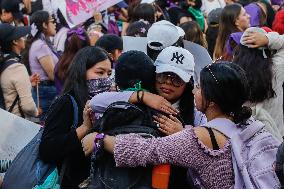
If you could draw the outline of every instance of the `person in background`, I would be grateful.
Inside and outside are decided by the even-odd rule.
[[[57,90],[57,94],[61,94],[64,85],[68,70],[73,59],[77,52],[81,49],[85,47],[90,45],[89,39],[85,31],[82,27],[77,27],[67,31],[67,38],[65,44],[65,50],[62,55],[58,63],[56,64],[55,69],[55,86]]]
[[[20,0],[2,0],[1,3],[1,12],[0,19],[1,23],[6,23],[14,25],[14,26],[23,25],[22,21],[24,17],[22,11],[21,11],[23,7],[21,7],[22,4]]]
[[[283,35],[284,33],[284,21],[283,23],[284,17],[284,10],[281,10],[276,13],[274,21],[273,20],[272,30],[277,32],[281,35]]]
[[[270,28],[272,28],[272,24],[274,20],[275,16],[275,12],[272,6],[271,7],[271,3],[266,1],[267,0],[260,0],[258,1],[257,2],[258,6],[260,6],[263,11],[263,13],[264,13],[266,17],[266,18],[265,22],[266,21],[264,26],[266,26]]]
[[[255,3],[251,3],[243,7],[250,16],[250,26],[253,27],[261,27],[265,25],[266,24],[267,16],[263,9],[260,5],[261,4]]]
[[[225,7],[226,5],[226,4],[224,0],[202,0],[202,3],[201,10],[207,19],[208,17],[208,16],[212,10],[221,8],[221,9]]]
[[[155,61],[160,52],[167,47],[171,46],[184,47],[183,44],[183,40],[185,33],[182,28],[179,27],[174,25],[170,22],[165,20],[163,20],[153,24],[149,29],[147,35],[147,55],[154,61]],[[160,34],[163,33],[163,35]]]
[[[283,90],[282,86],[284,82],[284,73],[283,75],[284,67],[284,36],[274,32],[266,33],[263,29],[259,28],[251,27],[244,32],[240,41],[240,46],[236,48],[234,56],[233,63],[237,64],[243,68],[246,72],[248,81],[250,86],[250,95],[246,105],[251,107],[253,111],[253,114],[256,118],[265,123],[266,129],[279,139],[284,135],[283,110]],[[276,50],[275,54],[272,53]]]
[[[38,11],[32,14],[31,20],[32,28],[31,36],[29,40],[29,46],[27,47],[28,51],[25,58],[26,63],[25,64],[30,66],[31,74],[39,74],[41,81],[38,87],[39,94],[34,86],[33,93],[33,97],[37,103],[37,106],[42,109],[42,114],[40,117],[40,121],[43,121],[46,113],[51,103],[54,99],[56,95],[56,89],[54,83],[54,69],[59,59],[59,55],[53,46],[49,38],[52,37],[56,34],[56,25],[53,18],[48,12],[44,11]],[[38,103],[36,99],[40,99]]]
[[[39,113],[37,109],[31,93],[32,87],[29,75],[25,66],[21,62],[21,53],[25,47],[25,36],[29,34],[31,29],[28,27],[22,26],[16,27],[9,24],[0,24],[0,40],[1,50],[3,54],[2,61],[1,59],[0,70],[5,61],[12,61],[16,62],[9,66],[2,72],[0,76],[1,86],[5,103],[6,110],[16,115],[23,117],[36,117]]]
[[[180,27],[184,30],[185,34],[184,39],[195,43],[200,45],[207,49],[207,41],[206,41],[204,33],[203,33],[198,24],[194,21],[188,21],[190,22],[186,22],[180,25]]]
[[[176,6],[172,6],[174,7],[170,7],[168,11],[169,19],[169,21],[175,25],[177,25],[177,26],[184,22],[195,20],[195,19],[194,15],[190,12],[189,12],[186,10]]]
[[[218,34],[219,28],[219,24],[220,16],[222,12],[222,8],[218,8],[213,10],[208,14],[208,28],[206,32],[206,40],[208,44],[208,53],[209,53],[211,57],[213,57],[214,49],[216,42],[216,41]]]
[[[107,51],[108,53],[111,58],[112,62],[116,62],[118,58],[121,54],[123,50],[123,42],[121,38],[121,37],[118,36],[113,34],[106,34],[104,35],[98,39],[95,45],[96,46],[100,47]],[[114,66],[115,68],[115,65]]]
[[[198,23],[200,27],[203,32],[206,32],[207,28],[207,23],[205,18],[201,10],[202,4],[202,0],[187,0],[187,3],[189,7],[188,6],[188,11],[193,14],[194,17],[196,22]]]
[[[129,16],[129,23],[130,23],[141,20],[142,19],[149,22],[151,25],[156,22],[155,11],[155,7],[151,4],[146,3],[142,3],[138,5],[134,8],[134,9],[132,14],[130,18]]]
[[[95,45],[98,39],[104,35],[102,32],[102,26],[99,24],[94,23],[90,25],[87,29],[87,34],[89,38],[90,42],[91,47],[92,46],[96,46]]]
[[[230,4],[225,7],[222,11],[219,23],[219,30],[214,50],[213,58],[214,60],[222,58],[220,59],[226,59],[226,43],[230,34],[236,32],[241,32],[245,30],[249,27],[250,27],[250,17],[246,12],[244,8],[239,4]]]
[[[87,101],[100,92],[108,91],[111,86],[111,82],[109,78],[111,74],[111,62],[107,54],[103,49],[95,47],[86,47],[78,51],[78,52],[74,58],[70,67],[62,94],[68,94],[73,96],[78,106],[78,128],[75,130],[71,130],[71,127],[73,119],[69,117],[74,113],[72,103],[69,97],[65,95],[53,104],[47,116],[43,133],[39,149],[40,158],[47,163],[55,164],[60,168],[65,160],[68,159],[65,174],[60,176],[63,176],[61,187],[63,189],[78,189],[78,185],[88,177],[90,173],[90,159],[85,157],[80,141],[89,131],[91,127],[84,121],[83,123],[83,110]],[[87,116],[90,112],[85,106],[85,112],[88,111]]]
[[[128,27],[126,31],[126,36],[139,37],[147,37],[147,35],[148,31],[151,26],[149,22],[143,20],[139,20],[139,21],[132,22]]]
[[[58,19],[56,21],[56,32],[57,30],[55,37],[54,35],[53,41],[54,47],[58,53],[63,53],[65,49],[65,44],[67,37],[67,33],[69,29],[69,27],[67,23],[60,10],[58,9],[56,14]]]

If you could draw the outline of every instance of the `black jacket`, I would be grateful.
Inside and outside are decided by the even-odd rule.
[[[49,163],[55,163],[57,166],[60,173],[63,160],[67,160],[67,167],[63,179],[62,183],[61,188],[66,189],[77,189],[79,184],[83,181],[89,176],[90,168],[90,159],[85,157],[81,144],[80,140],[78,139],[76,131],[71,129],[73,121],[73,107],[71,99],[66,95],[59,100],[51,106],[49,113],[45,122],[45,126],[39,150],[40,157],[44,162]],[[79,106],[79,102],[75,99],[78,104],[78,127],[82,124],[83,120],[83,108]]]

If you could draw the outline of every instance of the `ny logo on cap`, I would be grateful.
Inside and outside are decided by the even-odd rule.
[[[183,64],[183,62],[184,58],[185,58],[183,54],[180,54],[179,56],[178,52],[174,52],[176,53],[173,53],[173,57],[172,57],[171,61],[176,60],[176,64],[180,64],[178,63]]]

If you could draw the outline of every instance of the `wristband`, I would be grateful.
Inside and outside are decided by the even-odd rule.
[[[100,133],[98,134],[97,134],[94,140],[94,151],[95,153],[100,149],[102,145],[101,144],[101,140],[102,142],[105,137],[105,134],[104,133]]]
[[[142,101],[144,95],[144,91],[140,90],[138,91],[137,92],[137,102],[139,103],[143,103],[143,99]],[[142,91],[142,96],[140,96],[140,94]]]

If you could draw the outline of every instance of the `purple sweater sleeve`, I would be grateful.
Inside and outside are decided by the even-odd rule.
[[[214,159],[214,157],[224,153],[223,149],[217,150],[219,151],[209,149],[209,148],[199,141],[194,131],[192,126],[187,126],[184,130],[175,134],[166,137],[145,139],[140,136],[136,134],[122,135],[118,135],[116,139],[114,151],[114,155],[117,166],[122,167],[126,166],[128,167],[145,166],[148,164],[162,164],[167,163],[174,164],[180,166],[193,168],[199,171],[205,165]]]
[[[91,109],[96,113],[104,113],[104,112],[108,106],[114,102],[121,101],[129,102],[129,99],[134,92],[132,91],[125,91],[123,92],[107,92],[101,93],[93,97],[90,102]]]

